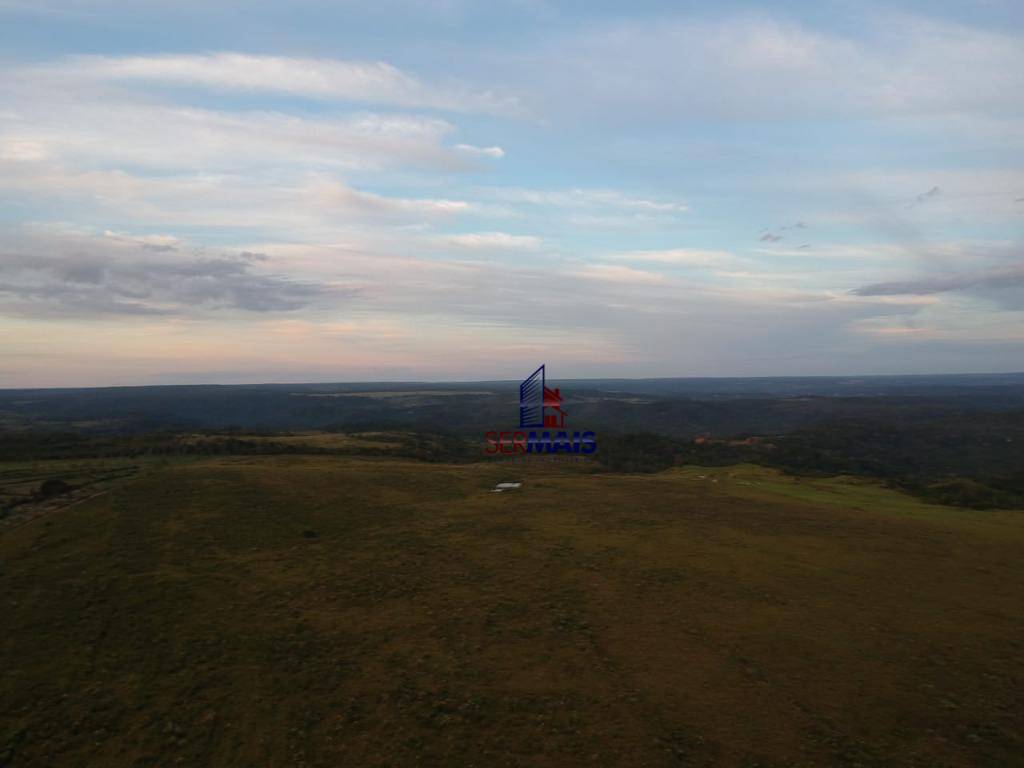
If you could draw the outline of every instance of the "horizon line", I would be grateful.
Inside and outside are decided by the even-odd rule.
[[[275,387],[298,386],[362,385],[437,385],[451,386],[468,385],[517,385],[520,379],[457,379],[447,380],[425,379],[387,379],[365,380],[348,380],[231,382],[227,383],[208,382],[55,386],[0,387],[0,392],[95,390],[120,389],[204,387]],[[599,377],[568,377],[556,379],[562,382],[615,381],[632,382],[655,381],[726,381],[815,380],[929,378],[1006,377],[1024,376],[1024,370],[991,372],[863,374],[725,376],[653,376],[631,377],[615,376]]]

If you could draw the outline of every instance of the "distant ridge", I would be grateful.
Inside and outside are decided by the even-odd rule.
[[[1024,371],[997,373],[833,375],[811,376],[701,377],[611,377],[559,378],[557,382],[568,387],[591,389],[615,388],[625,392],[756,392],[775,395],[789,388],[830,394],[864,387],[875,390],[910,387],[944,387],[1011,386],[1024,385]],[[318,388],[331,391],[363,391],[368,390],[399,391],[416,388],[455,389],[485,386],[505,388],[519,385],[520,381],[511,379],[482,379],[450,381],[420,380],[232,383],[187,383],[141,384],[67,387],[36,387],[0,388],[0,396],[19,393],[115,391],[150,389],[215,389],[236,388],[243,389]]]

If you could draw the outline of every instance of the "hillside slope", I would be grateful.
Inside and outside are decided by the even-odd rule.
[[[151,462],[105,494],[0,533],[4,630],[0,643],[0,765],[7,766],[705,766],[1011,766],[1024,764],[1022,680],[1024,514],[931,507],[862,480],[796,480],[757,467],[685,468],[647,476],[591,474],[584,468],[545,465],[431,465],[388,459],[256,456]],[[496,481],[523,480],[520,491],[490,493]]]

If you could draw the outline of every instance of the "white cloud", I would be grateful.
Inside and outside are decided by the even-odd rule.
[[[480,192],[493,199],[511,203],[558,209],[586,209],[590,208],[614,210],[653,215],[674,215],[686,212],[689,208],[685,203],[673,200],[661,200],[635,196],[615,189],[590,189],[584,188],[547,190],[516,187],[494,187]]]
[[[197,226],[257,230],[288,239],[334,238],[357,222],[418,225],[471,211],[469,202],[423,191],[422,173],[464,171],[475,167],[477,157],[496,157],[500,148],[448,144],[458,127],[445,120],[423,115],[357,113],[341,114],[200,107],[155,101],[155,94],[100,86],[92,82],[120,72],[128,79],[164,72],[170,78],[188,79],[202,59],[166,57],[94,58],[81,61],[78,76],[64,70],[69,64],[8,71],[19,76],[0,81],[0,191],[63,205],[68,220],[101,228]],[[411,192],[378,193],[347,181],[352,176],[368,179],[384,173],[407,176],[417,188]],[[212,77],[235,73],[239,60],[216,60]],[[270,64],[285,66],[286,62],[271,58]]]
[[[416,199],[392,197],[357,190],[342,183],[331,181],[324,181],[314,184],[310,190],[312,197],[329,212],[337,212],[372,217],[407,217],[414,218],[452,215],[468,211],[471,205],[464,201],[435,198]]]
[[[503,232],[481,232],[447,235],[437,238],[440,243],[470,250],[500,250],[535,251],[541,248],[543,244],[542,240],[538,237],[530,235],[515,235]]]
[[[32,162],[44,160],[50,155],[47,149],[41,142],[34,140],[26,140],[15,137],[0,137],[0,160],[20,162]]]
[[[293,238],[300,234],[336,232],[355,223],[415,224],[470,213],[472,206],[463,200],[388,196],[355,188],[326,174],[308,174],[295,178],[259,173],[216,175],[141,176],[121,171],[80,171],[49,165],[27,171],[19,166],[5,168],[0,162],[0,191],[73,203],[86,221],[111,217],[141,226],[197,226],[259,230]]]
[[[674,248],[675,249],[631,251],[615,254],[613,258],[630,261],[651,262],[669,265],[704,267],[720,266],[736,261],[736,257],[727,251]]]
[[[461,154],[443,144],[455,127],[443,120],[412,116],[362,114],[344,117],[310,117],[263,111],[224,112],[205,109],[98,99],[94,102],[63,101],[59,94],[34,94],[31,100],[19,99],[11,104],[13,115],[0,121],[0,146],[4,159],[33,160],[52,158],[91,166],[135,167],[179,172],[194,168],[207,172],[287,164],[292,167],[329,167],[349,169],[367,169],[414,166],[454,170],[467,166]]]
[[[989,340],[1000,317],[1014,324],[1021,300],[1003,285],[1019,250],[942,242],[981,233],[992,240],[1014,237],[1024,182],[1007,148],[1020,147],[1024,56],[1021,35],[888,16],[854,34],[755,15],[697,15],[594,24],[586,18],[543,43],[532,37],[529,55],[473,48],[431,68],[524,85],[530,103],[546,107],[545,123],[487,134],[495,120],[459,118],[460,114],[521,115],[518,99],[449,79],[422,78],[383,62],[231,53],[79,57],[7,70],[0,87],[0,200],[32,218],[62,219],[98,235],[26,250],[0,264],[8,311],[151,312],[195,323],[179,349],[203,343],[207,312],[289,312],[279,351],[286,361],[306,333],[323,359],[361,335],[376,364],[398,366],[456,357],[482,363],[533,357],[540,339],[567,359],[645,361],[644,373],[817,371],[874,361],[867,343],[877,338]],[[220,242],[247,240],[272,259],[196,258],[205,236]],[[800,219],[813,223],[808,232],[774,231],[777,244],[756,243],[758,229]],[[776,129],[736,128],[736,120],[778,120]],[[969,287],[934,282],[939,274],[967,275]],[[241,325],[224,333],[262,350]],[[829,124],[807,119],[843,119],[842,135],[828,136]],[[648,248],[673,243],[707,243],[708,248]],[[9,233],[0,233],[4,254],[15,253]],[[923,329],[956,328],[956,333],[930,337]],[[723,132],[708,130],[708,118],[725,120]],[[983,158],[996,170],[971,168],[972,159]],[[481,171],[479,183],[450,174]],[[926,205],[909,205],[935,187]],[[524,187],[486,187],[495,179]]]
[[[112,240],[119,242],[133,243],[145,250],[162,252],[167,251],[176,251],[182,243],[179,237],[156,234],[137,236],[107,230],[103,232],[103,236]]]
[[[610,264],[591,264],[583,267],[574,274],[589,279],[625,284],[655,284],[663,282],[665,279],[663,275],[647,271],[635,269],[627,266]]]
[[[769,247],[758,247],[753,251],[761,256],[810,259],[820,264],[824,261],[835,262],[844,261],[866,263],[888,261],[905,261],[910,254],[906,246],[890,243],[865,245],[827,243],[823,244],[812,244],[808,247],[777,245]],[[936,245],[935,250],[942,247]]]
[[[580,111],[620,116],[634,124],[647,119],[670,116],[763,119],[852,116],[856,118],[918,114],[1000,113],[1008,117],[1019,113],[1024,85],[1024,36],[1015,30],[993,31],[908,15],[884,14],[857,25],[856,37],[784,21],[761,12],[709,19],[666,18],[594,25],[558,43],[537,59],[544,68],[544,78],[537,78],[545,93],[548,112]]]
[[[454,148],[469,155],[482,156],[497,159],[504,157],[505,153],[503,149],[497,146],[485,147],[479,147],[467,144],[456,144]]]
[[[386,62],[364,62],[333,59],[258,55],[230,52],[208,54],[175,54],[140,56],[78,56],[38,69],[40,74],[64,78],[148,84],[158,83],[211,89],[281,93],[334,101],[350,101],[462,112],[479,112],[495,114],[519,114],[522,110],[515,97],[464,87],[442,87],[430,85]]]

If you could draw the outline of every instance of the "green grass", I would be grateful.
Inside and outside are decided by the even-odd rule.
[[[4,631],[0,639],[0,766],[828,766],[1011,766],[1024,764],[1020,694],[1024,645],[1024,514],[935,507],[859,479],[792,479],[759,467],[686,468],[648,476],[593,474],[584,466],[475,464],[455,466],[348,457],[259,456],[152,462],[104,495],[0,534]],[[520,491],[489,494],[496,481],[522,479]]]
[[[24,524],[28,519],[39,516],[105,491],[138,471],[141,462],[124,459],[77,459],[72,460],[0,462],[0,531],[18,525]],[[40,496],[41,484],[48,480],[59,480],[71,487],[68,493],[57,497],[47,498]]]
[[[230,441],[260,444],[267,444],[337,450],[382,449],[401,447],[404,435],[400,433],[371,432],[367,433],[334,433],[311,430],[291,433],[279,433],[271,435],[231,435],[201,434],[183,435],[180,439],[181,443],[188,445],[216,444]]]
[[[773,469],[751,464],[740,464],[726,467],[707,467],[687,466],[672,471],[690,480],[696,480],[703,476],[706,481],[716,480],[728,488],[732,495],[793,501],[846,508],[880,509],[890,513],[923,516],[929,518],[941,517],[947,520],[963,520],[973,526],[981,521],[1016,520],[1020,517],[1019,511],[989,511],[980,514],[976,510],[931,504],[891,488],[875,480],[858,476],[843,476],[825,477],[785,475]]]

